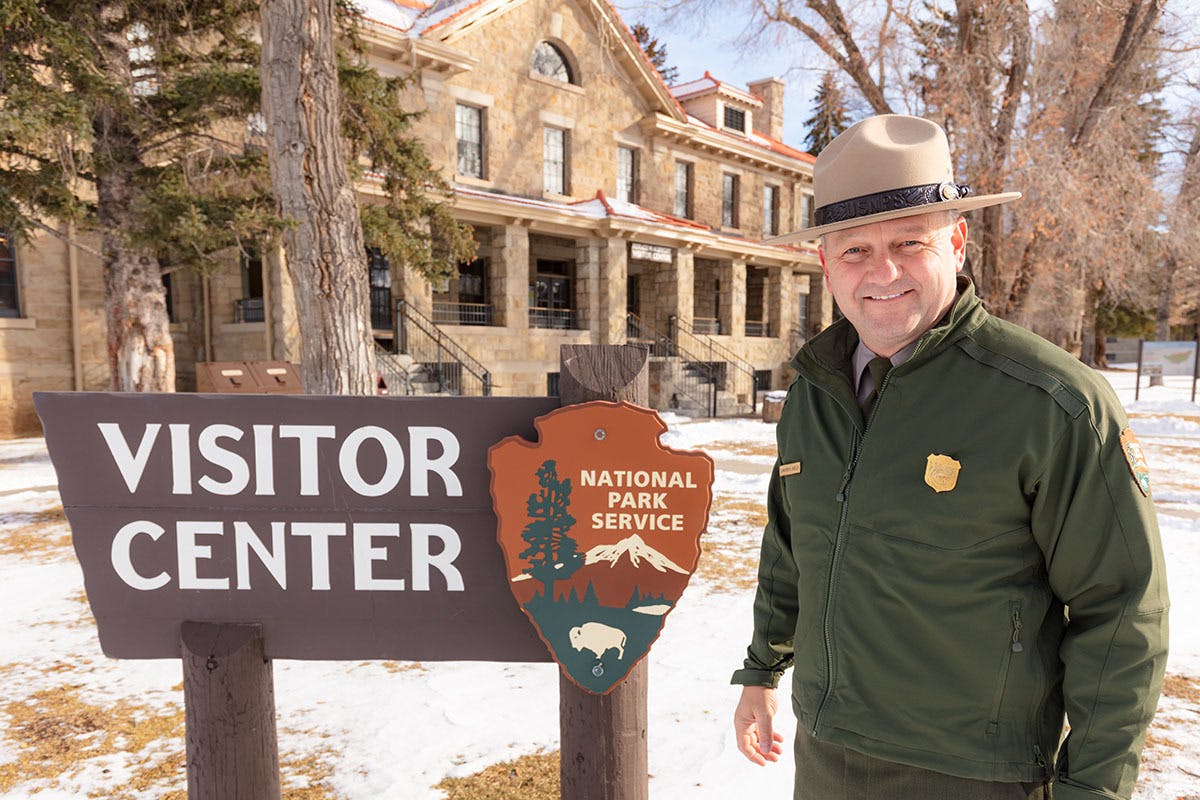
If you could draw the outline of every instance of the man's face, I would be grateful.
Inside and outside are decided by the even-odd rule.
[[[858,332],[864,344],[879,356],[890,356],[918,338],[933,326],[950,307],[955,297],[956,274],[964,264],[967,224],[961,218],[952,223],[944,211],[928,214],[869,224],[827,234],[819,251],[827,286],[841,310]]]

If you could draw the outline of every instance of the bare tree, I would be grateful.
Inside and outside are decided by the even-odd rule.
[[[268,150],[273,187],[281,215],[293,224],[284,232],[284,243],[302,325],[301,342],[301,374],[306,390],[317,394],[372,394],[373,348],[369,310],[366,257],[359,209],[347,167],[347,149],[342,137],[341,98],[335,49],[335,0],[261,0],[263,109],[268,128]]]

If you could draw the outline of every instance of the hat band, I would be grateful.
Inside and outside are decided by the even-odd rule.
[[[814,226],[822,226],[862,217],[960,199],[971,192],[970,186],[944,182],[908,187],[871,194],[831,203],[814,210]]]

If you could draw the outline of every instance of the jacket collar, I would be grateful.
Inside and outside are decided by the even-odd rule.
[[[811,339],[795,356],[791,363],[798,373],[813,382],[828,387],[842,383],[852,398],[850,362],[859,340],[858,333],[844,317]],[[987,319],[988,314],[974,290],[973,284],[969,278],[960,274],[957,279],[958,298],[945,318],[918,339],[917,346],[911,358],[895,370],[906,372],[929,360],[978,328]]]

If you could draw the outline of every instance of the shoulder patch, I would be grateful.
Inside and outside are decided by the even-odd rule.
[[[1136,483],[1144,496],[1150,496],[1150,482],[1148,465],[1142,449],[1131,428],[1125,427],[1119,435],[1123,453]]]

